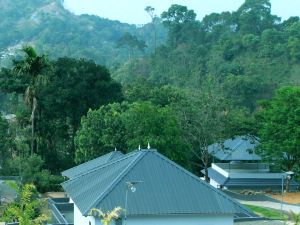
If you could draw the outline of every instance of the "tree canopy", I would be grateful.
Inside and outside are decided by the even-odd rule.
[[[300,88],[296,86],[292,87],[286,87],[280,88],[272,99],[261,103],[261,109],[258,114],[261,123],[259,131],[259,135],[261,139],[261,149],[264,154],[272,159],[276,159],[285,170],[293,170],[297,168],[300,157],[300,148],[299,150],[300,142],[300,126],[299,128],[300,120]]]

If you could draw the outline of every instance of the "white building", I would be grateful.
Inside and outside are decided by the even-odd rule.
[[[275,172],[270,169],[270,165],[267,163],[262,163],[262,158],[255,153],[256,147],[259,145],[258,138],[245,136],[239,136],[232,139],[227,139],[224,143],[220,144],[219,143],[208,146],[208,150],[217,162],[214,162],[208,170],[208,175],[210,179],[210,183],[213,187],[235,190],[251,189],[260,190],[281,190],[283,178],[286,179],[286,174],[279,171]],[[297,189],[299,185],[293,180],[290,181],[290,189]]]
[[[61,184],[74,203],[74,225],[101,225],[100,219],[89,215],[92,208],[100,209],[105,212],[109,211],[117,207],[121,207],[123,212],[119,219],[112,223],[118,225],[124,224],[129,225],[211,225],[233,225],[233,215],[236,213],[247,213],[247,210],[238,203],[222,192],[201,180],[197,177],[162,155],[155,150],[137,150],[124,156],[119,152],[113,152],[106,155],[63,172],[63,175],[69,177],[69,180]]]

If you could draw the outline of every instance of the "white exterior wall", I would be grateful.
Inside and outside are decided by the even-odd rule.
[[[86,217],[82,215],[79,209],[73,201],[74,200],[70,199],[70,203],[74,203],[74,225],[90,225],[88,224],[95,225],[102,225],[100,219],[95,218],[91,216],[88,216]],[[115,225],[113,222],[111,225]]]
[[[91,216],[86,216],[88,217],[82,216],[82,215],[80,211],[76,205],[74,203],[74,225],[90,225],[88,224],[95,225],[101,225],[101,223],[99,220],[96,224],[96,222],[95,218]]]
[[[211,185],[216,188],[220,188],[220,184],[215,181],[216,180],[210,179],[210,185]]]
[[[217,215],[214,216],[210,215],[201,215],[197,216],[166,216],[144,217],[128,217],[126,225],[233,225],[233,215],[221,215],[223,216]]]
[[[233,225],[233,215],[202,215],[194,216],[188,215],[184,216],[178,215],[172,216],[148,216],[132,217],[128,217],[127,220],[126,225],[182,225]],[[89,216],[85,217],[81,213],[77,206],[74,204],[74,225],[102,225],[100,219]],[[110,225],[116,225],[113,221]],[[70,198],[70,202],[73,202]]]

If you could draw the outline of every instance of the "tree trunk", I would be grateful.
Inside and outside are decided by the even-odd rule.
[[[152,19],[153,26],[154,32],[154,54],[156,55],[157,41],[157,33],[155,23],[156,22]]]
[[[205,166],[205,180],[208,184],[209,183],[208,170],[207,166]]]
[[[34,149],[34,121],[32,118],[31,125],[31,155],[33,155]]]
[[[35,110],[36,112],[37,101],[35,97],[33,97],[32,109],[31,120],[31,155],[35,154],[34,153],[34,149],[35,133]]]
[[[286,193],[288,193],[290,188],[290,186],[291,178],[287,177],[286,178]]]
[[[205,180],[208,184],[209,182],[208,169],[209,159],[208,152],[205,152],[204,155],[204,160],[205,174]]]

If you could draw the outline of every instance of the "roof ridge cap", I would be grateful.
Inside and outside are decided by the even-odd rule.
[[[122,157],[112,161],[110,161],[104,164],[98,166],[84,173],[82,173],[73,178],[66,181],[60,184],[64,184],[77,179],[80,177],[84,176],[93,172],[95,172],[95,171],[103,168],[114,164],[118,162],[129,158],[130,157],[131,157],[135,154],[139,152],[131,152],[127,154]]]
[[[199,183],[205,186],[213,191],[226,199],[231,202],[235,205],[243,209],[243,210],[247,210],[241,206],[240,203],[239,203],[221,191],[220,191],[213,187],[209,184],[204,181],[203,181],[198,177],[192,173],[188,171],[181,166],[177,164],[171,160],[169,159],[165,156],[157,152],[154,152],[154,154],[155,154],[161,158],[161,159],[166,161],[166,162],[170,164],[179,170],[188,175],[192,178],[198,181],[200,181]]]
[[[125,155],[121,152],[116,150],[114,151],[112,151],[110,155],[106,161],[106,163],[110,162],[110,161],[113,157],[115,155],[118,153],[122,153],[120,154]]]
[[[115,186],[117,184],[118,184],[121,179],[137,164],[148,152],[149,151],[139,151],[135,159],[124,169],[122,173],[117,176],[105,190],[96,201],[93,202],[89,208],[95,207],[98,203],[102,201],[107,195]],[[82,214],[84,215],[88,214],[89,211],[87,211]]]

